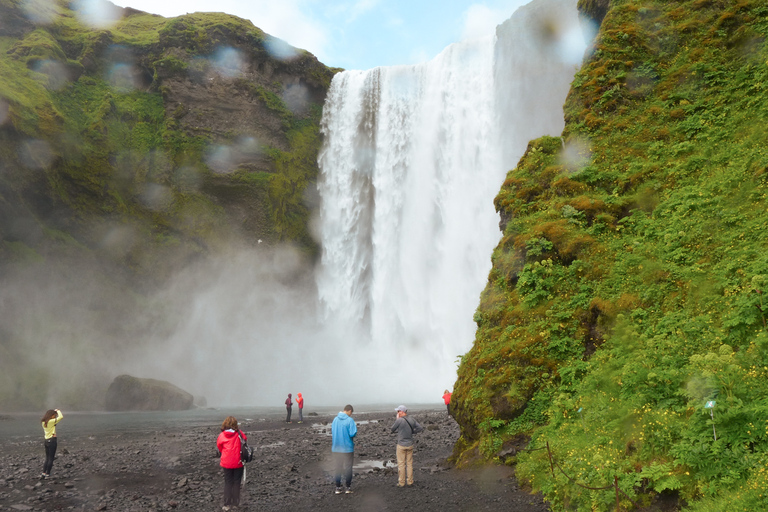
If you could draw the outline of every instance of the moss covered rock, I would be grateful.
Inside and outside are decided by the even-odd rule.
[[[767,405],[765,284],[768,274],[768,241],[761,235],[768,226],[766,133],[768,66],[768,7],[756,0],[732,3],[701,0],[667,1],[579,2],[596,19],[608,5],[591,53],[575,77],[564,110],[566,125],[562,136],[533,140],[516,168],[510,171],[495,201],[505,231],[492,257],[493,265],[475,317],[478,328],[473,348],[461,359],[452,405],[463,432],[454,457],[467,464],[481,458],[517,464],[517,475],[547,496],[554,509],[612,510],[617,506],[613,478],[634,503],[652,508],[659,498],[688,503],[691,510],[729,510],[763,508],[764,463],[768,440],[764,427]],[[530,440],[529,450],[510,458],[505,447],[524,436]],[[547,444],[564,471],[579,484],[608,489],[586,490],[550,467]],[[713,417],[703,406],[713,399],[717,404]]]

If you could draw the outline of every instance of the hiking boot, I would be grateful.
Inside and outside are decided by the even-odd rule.
[[[342,488],[340,487],[336,487],[335,492],[335,494],[342,494]]]
[[[346,488],[345,494],[353,494],[353,492],[350,488]]]

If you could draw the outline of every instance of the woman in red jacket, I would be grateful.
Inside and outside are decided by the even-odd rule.
[[[223,469],[224,475],[224,503],[223,510],[230,510],[230,506],[238,506],[240,499],[241,480],[243,475],[244,467],[241,461],[241,445],[240,436],[247,441],[246,435],[239,430],[237,419],[229,415],[222,424],[221,428],[221,432],[217,440],[217,447],[221,457],[220,464]]]

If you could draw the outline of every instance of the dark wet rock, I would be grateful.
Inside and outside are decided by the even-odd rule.
[[[154,379],[143,379],[126,375],[122,375],[115,378],[107,390],[105,405],[107,411],[151,411],[174,410],[186,410],[192,408],[194,397],[189,393],[168,382]]]

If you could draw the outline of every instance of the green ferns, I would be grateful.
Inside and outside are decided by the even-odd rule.
[[[516,169],[510,172],[495,202],[506,228],[493,257],[493,268],[476,314],[478,333],[473,349],[462,358],[454,396],[456,416],[464,431],[454,456],[461,463],[497,457],[524,435],[530,438],[530,449],[549,445],[563,469],[581,483],[593,487],[610,485],[617,476],[620,488],[637,503],[648,505],[659,495],[672,496],[692,510],[754,510],[767,508],[765,466],[768,450],[768,338],[764,295],[768,285],[768,133],[765,122],[768,117],[768,8],[758,1],[720,2],[705,0],[673,2],[612,1],[590,56],[576,76],[565,107],[566,125],[563,138],[546,137],[532,142]],[[559,472],[552,475],[546,449],[502,460],[518,463],[517,476],[545,494],[555,510],[615,510],[615,490],[592,491],[576,486]],[[714,418],[703,405],[715,399]],[[622,508],[631,509],[634,504],[622,497]]]

